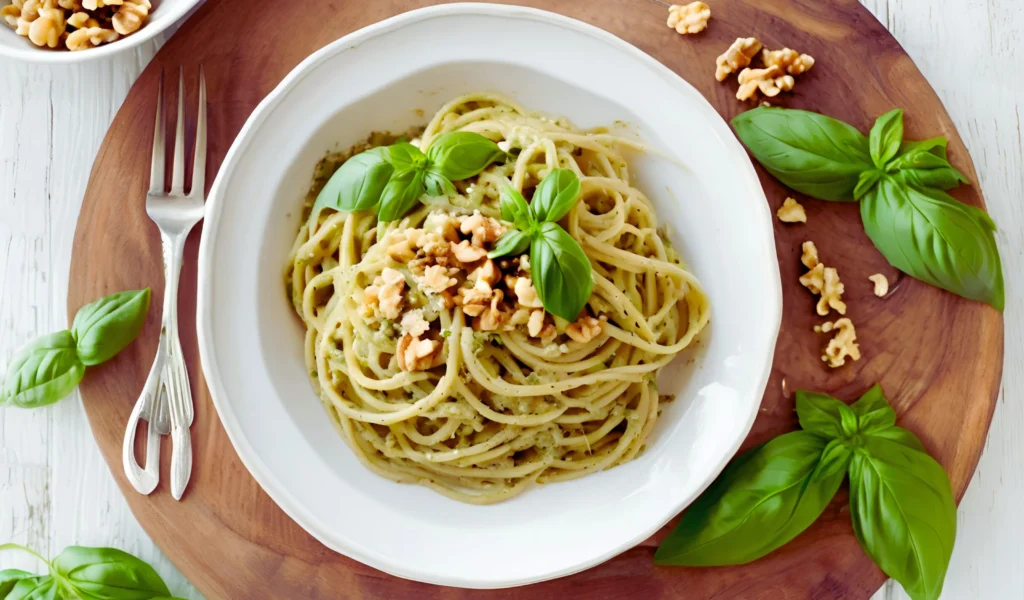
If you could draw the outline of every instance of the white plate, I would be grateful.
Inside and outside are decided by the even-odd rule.
[[[216,408],[240,458],[264,489],[295,521],[330,548],[388,573],[419,581],[464,587],[489,588],[526,584],[573,573],[604,561],[644,540],[692,501],[728,462],[751,427],[765,387],[781,317],[781,288],[769,209],[750,160],[725,123],[697,91],[665,67],[622,40],[584,23],[538,10],[483,4],[453,4],[413,11],[350,34],[306,59],[257,107],[228,152],[209,199],[199,264],[199,339],[203,368]],[[646,141],[687,168],[650,154],[632,160],[640,185],[652,198],[678,249],[709,291],[713,320],[699,347],[668,366],[659,384],[662,392],[679,391],[678,401],[667,405],[646,452],[633,462],[579,480],[535,488],[508,502],[490,506],[466,506],[420,486],[395,484],[363,468],[334,429],[311,388],[303,359],[303,331],[283,291],[282,268],[299,223],[301,200],[310,183],[313,166],[328,149],[346,148],[376,130],[401,131],[425,120],[413,111],[432,112],[458,94],[481,90],[504,92],[533,108],[568,117],[579,127],[624,121]]]

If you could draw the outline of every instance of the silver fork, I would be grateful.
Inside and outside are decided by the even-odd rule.
[[[179,69],[178,110],[170,192],[165,192],[165,144],[163,114],[163,72],[160,77],[151,167],[151,182],[146,201],[146,212],[160,230],[165,271],[165,289],[161,331],[156,355],[143,391],[136,404],[127,426],[123,450],[123,461],[127,477],[137,491],[144,494],[151,493],[159,481],[159,435],[170,433],[172,441],[171,476],[171,495],[179,500],[189,480],[192,463],[190,429],[194,416],[193,402],[178,332],[177,301],[179,279],[185,241],[191,229],[204,216],[206,151],[206,83],[201,65],[199,75],[199,98],[191,191],[187,195],[184,191],[184,73]],[[139,419],[148,421],[146,467],[140,468],[134,454],[134,438]]]

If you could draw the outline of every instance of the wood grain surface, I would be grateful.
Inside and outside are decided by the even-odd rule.
[[[171,500],[164,482],[151,497],[138,496],[124,479],[119,461],[123,427],[152,360],[159,328],[159,311],[153,310],[140,340],[114,360],[89,372],[80,389],[97,442],[138,520],[184,574],[210,598],[438,597],[520,597],[617,598],[625,596],[708,598],[867,598],[886,578],[857,547],[842,492],[818,522],[781,551],[745,567],[713,569],[656,568],[650,560],[657,537],[603,565],[577,575],[524,588],[483,593],[428,586],[396,579],[327,550],[287,518],[260,489],[238,460],[214,412],[200,372],[194,326],[197,229],[188,243],[179,304],[183,342],[195,396],[196,420],[191,430],[196,458],[191,485],[181,503]],[[790,391],[799,387],[827,391],[849,400],[879,380],[901,415],[901,423],[915,431],[949,472],[958,496],[964,492],[981,452],[1001,376],[1003,335],[1001,314],[896,274],[863,235],[856,206],[816,202],[796,196],[808,206],[808,225],[776,226],[777,249],[784,285],[784,318],[771,379],[748,445],[796,426]],[[206,4],[159,53],[134,86],[108,132],[94,165],[77,228],[69,284],[68,314],[100,295],[122,289],[153,286],[155,308],[163,301],[159,237],[143,209],[158,70],[184,67],[191,76],[204,64],[210,92],[210,170],[214,171],[251,110],[293,66],[314,50],[355,29],[431,1],[396,0],[362,3],[321,0],[315,10],[281,11],[269,0],[222,0]],[[951,161],[973,181],[977,181],[969,156],[936,95],[894,38],[855,0],[718,0],[709,30],[683,39],[665,25],[665,6],[641,0],[535,0],[516,3],[554,10],[607,29],[646,51],[687,79],[728,119],[748,107],[734,99],[735,81],[721,85],[713,79],[714,58],[737,36],[755,35],[771,48],[790,46],[817,58],[816,68],[799,78],[794,94],[781,96],[776,104],[825,112],[867,130],[875,116],[897,105],[908,109],[907,138],[947,135]],[[799,284],[799,244],[806,239],[816,240],[824,262],[839,267],[865,359],[832,372],[819,361],[821,339],[813,331],[813,299]],[[867,275],[884,272],[895,288],[886,299],[874,298]],[[762,182],[774,210],[788,193],[762,171]],[[958,199],[983,207],[977,186],[954,191]],[[188,122],[191,129],[195,96],[190,88]],[[177,92],[172,82],[167,101]]]

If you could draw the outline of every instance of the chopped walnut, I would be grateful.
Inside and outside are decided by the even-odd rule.
[[[441,343],[435,340],[417,338],[406,333],[399,341],[396,351],[396,357],[399,368],[403,371],[421,371],[438,365],[441,357]]]
[[[576,342],[585,343],[589,342],[601,333],[603,321],[597,318],[589,316],[583,316],[573,323],[567,326],[565,333],[569,337]]]
[[[69,50],[75,51],[82,50],[94,47],[117,40],[119,35],[115,30],[98,27],[90,27],[78,29],[68,35],[65,42]]]
[[[29,27],[27,36],[32,43],[41,47],[46,46],[50,48],[56,48],[66,29],[63,10],[56,8],[40,8],[38,16]]]
[[[531,312],[528,321],[527,329],[530,336],[535,337],[539,336],[544,326],[544,320],[545,312],[539,309]]]
[[[762,50],[762,59],[766,67],[770,67],[775,66],[791,75],[799,75],[811,69],[815,63],[814,58],[806,54],[801,54],[789,48],[773,51],[766,48]]]
[[[883,274],[880,273],[869,276],[868,279],[874,283],[874,294],[879,297],[883,297],[888,293],[889,285],[887,278]]]
[[[514,311],[505,324],[505,329],[510,330],[518,326],[527,325],[530,319],[531,311],[526,308],[519,308]],[[543,320],[543,314],[540,319]]]
[[[715,76],[718,81],[724,81],[728,75],[737,71],[740,69],[749,65],[752,59],[762,49],[762,44],[756,38],[750,37],[748,38],[737,38],[725,53],[716,58],[716,63],[717,67]]]
[[[777,96],[782,91],[791,91],[796,83],[792,75],[783,75],[781,69],[776,66],[760,69],[745,68],[738,76],[739,87],[736,96],[740,100],[747,100],[755,97],[758,90],[766,96],[771,97]]]
[[[787,197],[782,205],[777,212],[777,216],[780,221],[787,223],[806,223],[807,219],[804,207],[792,197]]]
[[[833,322],[827,322],[820,326],[815,326],[815,331],[826,333],[836,331],[835,336],[828,342],[821,360],[828,362],[830,367],[836,368],[844,365],[847,357],[858,361],[861,357],[859,346],[856,342],[856,332],[851,319],[843,317]]]
[[[18,20],[22,13],[21,8],[16,5],[13,4],[0,7],[0,14],[9,26],[16,28],[18,25]]]
[[[458,232],[459,223],[457,219],[443,212],[432,212],[426,218],[423,225],[423,229],[427,232],[437,234],[446,241],[459,241]]]
[[[149,12],[152,7],[150,0],[135,0],[133,1],[125,0],[111,20],[114,30],[123,35],[128,35],[140,29],[148,16]]]
[[[483,216],[479,211],[475,211],[472,215],[466,217],[461,221],[460,230],[464,235],[472,234],[472,245],[481,248],[486,244],[496,241],[504,234],[506,228],[495,219]]]
[[[805,241],[802,245],[802,252],[801,261],[803,265],[809,269],[814,269],[819,263],[819,257],[817,249],[813,241]]]
[[[433,292],[439,294],[444,292],[449,288],[457,284],[458,280],[450,276],[458,273],[458,269],[436,265],[431,265],[426,267],[424,274],[420,280],[421,285],[425,293],[429,294]]]
[[[371,309],[375,304],[379,309],[384,317],[390,319],[397,319],[401,313],[401,308],[403,301],[402,293],[406,284],[404,276],[398,271],[389,267],[385,267],[380,275],[376,277],[372,285],[367,287],[364,291],[364,304]]]
[[[123,4],[125,0],[83,0],[82,5],[86,10],[94,10],[108,6],[119,6]]]
[[[91,27],[99,27],[99,23],[96,19],[91,17],[87,12],[76,12],[67,18],[67,25],[77,29]]]
[[[494,292],[490,284],[485,279],[479,279],[472,288],[459,288],[455,304],[463,306],[463,312],[470,316],[479,316],[487,306]]]
[[[79,11],[83,9],[82,0],[56,0],[57,5],[65,9],[72,11]]]
[[[493,260],[487,259],[481,266],[477,268],[469,275],[469,279],[475,282],[481,280],[486,281],[492,288],[501,278],[501,274]]]
[[[472,246],[468,240],[463,240],[457,244],[449,241],[451,254],[460,262],[465,264],[475,262],[483,258],[487,255],[487,250],[477,246]]]
[[[819,263],[807,273],[800,277],[799,281],[813,293],[821,296],[816,308],[818,314],[824,316],[828,314],[831,307],[841,314],[846,314],[846,304],[841,300],[841,296],[844,292],[844,286],[840,280],[836,269],[825,266]]]
[[[519,304],[529,308],[541,308],[543,304],[538,295],[531,279],[527,277],[518,277],[515,282],[513,288]]]
[[[711,12],[709,6],[703,2],[699,1],[695,1],[685,5],[671,5],[669,8],[669,15],[667,21],[667,26],[674,29],[680,34],[694,34],[704,30],[711,16]]]
[[[509,315],[501,310],[500,305],[503,295],[502,290],[495,290],[489,307],[485,308],[476,324],[478,329],[484,331],[496,331],[502,326],[509,317]]]
[[[400,323],[402,332],[417,338],[423,335],[429,328],[429,323],[424,319],[423,309],[414,309],[404,313]]]

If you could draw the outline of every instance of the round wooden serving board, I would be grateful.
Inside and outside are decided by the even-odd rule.
[[[144,212],[157,84],[161,68],[172,74],[184,65],[189,89],[186,132],[194,129],[195,76],[202,63],[209,86],[209,169],[215,173],[232,141],[255,105],[305,56],[349,32],[407,10],[431,4],[426,0],[310,1],[289,8],[274,0],[220,0],[207,3],[163,48],[136,83],[111,126],[94,165],[76,233],[68,305],[70,318],[81,305],[110,292],[149,286],[154,289],[153,307],[140,339],[115,359],[89,371],[80,388],[95,437],[137,519],[183,573],[210,599],[305,598],[566,598],[867,599],[886,578],[860,550],[849,523],[845,491],[810,529],[780,551],[743,567],[704,569],[655,567],[651,558],[660,535],[602,565],[576,575],[523,588],[481,593],[399,580],[330,551],[292,522],[257,485],[238,459],[216,415],[200,370],[195,331],[196,259],[200,230],[194,231],[187,246],[180,296],[181,334],[195,398],[194,464],[191,482],[181,503],[168,495],[169,440],[164,440],[162,483],[150,497],[136,494],[124,477],[120,459],[124,427],[147,374],[157,343],[163,282],[159,234]],[[829,392],[848,401],[879,381],[901,415],[901,424],[916,432],[949,472],[958,497],[966,488],[980,455],[997,396],[1002,367],[1003,323],[1000,313],[900,275],[877,252],[863,233],[856,205],[813,201],[794,194],[808,209],[807,225],[775,225],[776,245],[783,281],[785,314],[769,384],[748,445],[796,427],[791,389],[804,388]],[[713,76],[715,58],[737,37],[755,36],[771,48],[791,47],[816,57],[815,69],[798,78],[795,93],[780,95],[773,104],[827,113],[867,131],[876,116],[896,106],[907,109],[906,138],[948,137],[951,162],[977,183],[971,161],[939,99],[898,43],[856,0],[710,0],[713,16],[706,32],[682,37],[666,26],[667,7],[646,0],[525,0],[516,2],[576,17],[616,34],[658,59],[698,88],[726,120],[750,107],[734,99],[737,82],[717,83]],[[800,243],[815,240],[825,263],[839,267],[864,358],[834,371],[819,360],[822,343],[812,296],[798,284]],[[761,170],[761,181],[774,211],[790,193]],[[873,297],[869,274],[882,272],[895,284],[886,299]],[[983,207],[978,186],[956,189],[958,199]],[[176,79],[169,76],[166,105],[173,107]]]

